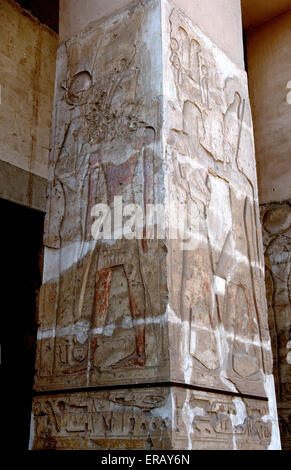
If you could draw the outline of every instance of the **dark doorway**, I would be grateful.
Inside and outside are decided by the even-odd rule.
[[[45,24],[58,33],[59,29],[59,0],[16,0],[22,7],[30,12],[34,16],[39,19],[41,23]]]
[[[1,326],[0,334],[1,354],[1,388],[2,428],[4,435],[5,447],[10,444],[13,450],[28,450],[29,442],[32,394],[35,360],[38,308],[37,307],[38,292],[41,284],[42,270],[42,243],[44,219],[44,214],[0,199],[1,229]]]

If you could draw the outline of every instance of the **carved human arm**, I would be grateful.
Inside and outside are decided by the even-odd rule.
[[[207,170],[202,168],[198,169],[192,170],[189,176],[189,187],[191,199],[195,202],[198,200],[203,203],[204,206],[208,207],[210,203],[211,196],[210,179]]]

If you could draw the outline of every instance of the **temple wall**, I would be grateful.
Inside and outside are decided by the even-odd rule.
[[[249,74],[251,102],[253,110],[258,177],[266,272],[266,280],[269,320],[274,360],[273,368],[276,384],[276,390],[282,445],[283,449],[291,449],[291,363],[290,359],[291,337],[291,185],[290,155],[291,151],[290,131],[291,127],[291,102],[289,94],[291,87],[290,65],[291,61],[290,43],[291,39],[291,13],[290,11],[247,33],[248,70]]]
[[[276,202],[262,205],[261,210],[266,271],[266,280],[269,320],[273,351],[273,371],[275,379],[278,411],[282,445],[283,450],[291,450],[291,360],[290,356],[291,342],[291,245],[290,241],[291,237],[291,199],[281,203]]]
[[[1,145],[0,154],[1,176],[1,197],[26,205],[43,210],[45,205],[46,181],[48,174],[48,163],[51,117],[53,102],[55,71],[56,51],[58,44],[57,35],[12,1],[2,0],[0,7],[0,46],[1,98],[0,112],[1,128],[0,133]]]
[[[253,115],[259,190],[261,204],[277,201],[278,202],[287,200],[291,195],[290,172],[290,158],[291,144],[290,137],[291,115],[291,107],[286,98],[291,87],[290,65],[291,59],[290,43],[291,39],[291,11],[290,11],[274,19],[247,33],[248,72]]]

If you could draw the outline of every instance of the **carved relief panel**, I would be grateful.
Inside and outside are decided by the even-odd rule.
[[[189,219],[184,240],[170,240],[168,271],[173,273],[169,277],[170,307],[169,312],[171,355],[171,378],[178,381],[241,393],[265,396],[264,376],[271,373],[271,352],[267,320],[264,280],[264,272],[258,203],[252,123],[246,74],[228,59],[199,29],[188,17],[168,3],[164,5],[164,21],[167,25],[168,46],[164,51],[167,125],[165,131],[167,172],[168,205],[175,208],[184,207]]]
[[[159,203],[161,198],[161,150],[160,127],[161,101],[160,54],[152,55],[153,44],[160,33],[159,25],[151,20],[159,15],[157,2],[149,1],[146,6],[139,5],[74,37],[60,47],[57,66],[56,93],[52,135],[52,147],[50,169],[50,189],[45,241],[46,246],[44,284],[42,290],[38,348],[37,375],[35,385],[36,390],[92,385],[152,381],[167,375],[167,335],[164,318],[165,308],[165,252],[162,247],[164,242],[120,236],[118,223],[124,216],[121,208]],[[112,230],[109,237],[95,238],[92,231],[99,214],[95,207],[102,204],[108,208]],[[152,69],[152,74],[144,73],[147,68]],[[151,37],[147,32],[151,27]]]
[[[72,38],[59,48],[50,170],[50,193],[46,220],[44,281],[41,293],[35,390],[44,393],[34,399],[32,447],[36,449],[168,449],[172,447],[206,449],[264,449],[275,443],[276,413],[270,400],[272,359],[264,281],[264,264],[259,213],[252,125],[246,74],[229,60],[186,16],[167,1],[149,0],[138,4]],[[156,204],[163,208],[165,235],[149,237],[145,221],[135,227],[140,236],[124,236],[124,223],[132,220],[132,207],[146,208]],[[135,384],[153,383],[151,389],[133,388]],[[195,391],[183,385],[192,385],[209,392]],[[154,218],[151,229],[157,229],[160,221]],[[104,385],[107,391],[87,390]]]
[[[176,449],[211,450],[267,450],[272,440],[272,422],[269,416],[268,401],[240,398],[224,395],[178,389],[173,390],[175,407],[174,420],[174,436],[173,441]]]
[[[127,389],[106,391],[75,393],[68,395],[41,396],[34,399],[32,414],[33,423],[31,437],[31,450],[98,450],[107,449],[120,450],[124,449],[149,450],[190,449],[205,450],[261,450],[270,448],[274,435],[267,401],[242,398],[215,393],[201,392],[173,387],[143,389]]]
[[[275,378],[278,412],[282,443],[283,449],[291,449],[291,360],[290,356],[291,342],[291,201],[287,201],[283,203],[272,203],[261,206],[261,212],[265,260],[267,297],[268,305],[268,311],[273,353],[273,373]]]
[[[60,395],[35,398],[33,406],[33,433],[31,437],[32,450],[68,450],[133,449],[140,450],[167,449],[171,447],[171,407],[169,403],[170,391],[162,388],[154,389],[124,390],[119,390],[104,392],[77,393],[70,396],[64,396]],[[161,411],[168,407],[169,417]]]
[[[246,74],[234,64],[183,14],[166,1],[162,3],[163,44],[160,51],[156,46],[161,31],[159,2],[151,1],[139,5],[73,38],[59,49],[50,174],[51,187],[46,225],[46,248],[44,284],[42,289],[38,351],[36,390],[42,390],[168,380],[265,397],[264,379],[271,371],[271,356],[265,298],[263,256],[261,244],[252,125]],[[165,240],[125,239],[94,240],[92,233],[96,204],[105,204],[110,210],[114,235],[118,234],[118,212],[115,205],[122,204],[164,204],[167,230]],[[171,225],[182,207],[187,211],[186,237],[171,238]]]

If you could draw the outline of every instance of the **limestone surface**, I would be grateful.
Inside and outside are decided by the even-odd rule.
[[[57,34],[42,24],[15,2],[11,0],[1,0],[0,5],[0,118],[1,123],[0,134],[1,143],[0,154],[0,160],[46,179],[48,175],[48,164],[50,140],[51,115],[53,106],[54,84],[58,39]],[[29,196],[33,188],[28,188],[27,192]],[[4,187],[10,183],[4,180]],[[25,186],[25,175],[22,182]],[[30,200],[29,205],[34,205]]]
[[[273,371],[275,379],[279,421],[283,449],[290,450],[291,446],[291,356],[290,352],[291,348],[291,200],[281,203],[273,203],[261,206],[261,211],[263,230],[263,237],[265,253],[266,277],[269,322],[273,352]]]
[[[59,48],[52,137],[49,201],[46,222],[44,283],[42,288],[35,387],[36,394],[32,435],[32,448],[45,448],[51,441],[52,448],[177,448],[280,448],[272,367],[272,354],[268,325],[252,124],[246,73],[235,64],[205,36],[197,25],[171,2],[148,0],[96,24],[66,42]],[[136,217],[150,208],[159,209],[152,219]],[[108,210],[98,226],[100,204]]]

